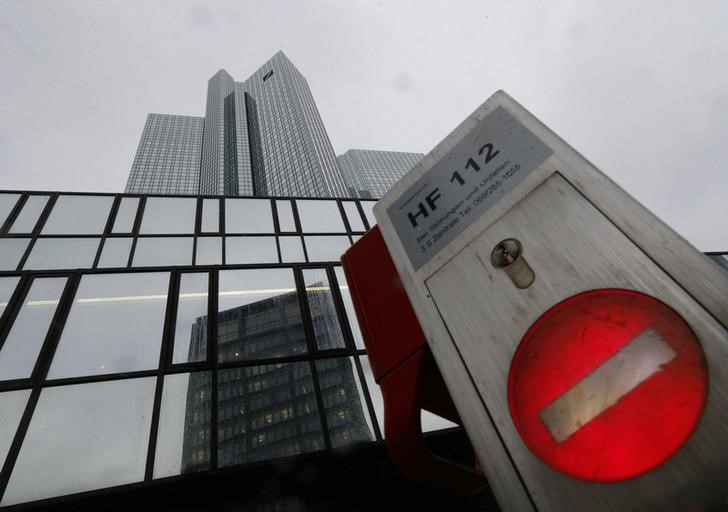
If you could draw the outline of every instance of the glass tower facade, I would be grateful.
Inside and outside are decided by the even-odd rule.
[[[153,113],[148,115],[126,185],[125,192],[130,193],[177,194],[198,194],[200,171],[200,161],[203,145],[203,130],[206,120],[200,117],[160,114]]]
[[[423,154],[415,153],[355,149],[351,149],[343,154],[336,157],[347,188],[348,197],[369,198],[379,198],[406,173],[423,158]]]
[[[126,189],[130,193],[190,194],[258,196],[346,197],[347,189],[338,167],[336,157],[306,80],[282,52],[278,52],[245,81],[237,82],[222,68],[208,82],[205,118],[169,115],[150,114],[142,136]]]

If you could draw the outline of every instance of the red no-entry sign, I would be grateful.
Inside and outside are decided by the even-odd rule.
[[[583,293],[565,300],[544,313],[526,333],[514,356],[510,370],[508,394],[511,414],[516,427],[528,447],[545,463],[570,476],[593,481],[617,481],[634,477],[652,469],[671,457],[689,437],[697,425],[706,402],[708,381],[705,358],[698,339],[685,321],[667,305],[647,295],[627,290],[606,289]]]

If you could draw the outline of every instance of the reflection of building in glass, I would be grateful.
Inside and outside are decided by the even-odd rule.
[[[351,149],[336,157],[350,197],[367,198],[380,198],[406,173],[423,158],[424,154],[402,152],[371,150]]]
[[[310,361],[280,363],[276,362],[220,370],[218,374],[217,426],[218,430],[218,460],[220,467],[299,454],[323,449],[325,444]],[[265,360],[306,354],[307,347],[303,321],[296,292],[289,292],[219,312],[217,316],[218,337],[217,341],[219,362]],[[355,442],[373,441],[373,437],[368,425],[355,374],[357,370],[350,357],[316,360],[316,368],[332,446],[336,447]],[[206,374],[200,372],[191,374],[188,392],[181,469],[183,473],[208,468],[209,456],[206,434],[209,424],[209,402],[199,399],[210,386]],[[319,338],[340,336],[338,318],[333,302],[323,294],[309,295],[309,310]],[[190,357],[196,355],[207,342],[204,326],[207,317],[199,317],[191,330]],[[312,287],[329,290],[323,283],[317,283]]]

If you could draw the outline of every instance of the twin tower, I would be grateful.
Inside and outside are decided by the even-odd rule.
[[[378,197],[422,158],[422,154],[351,149],[337,159],[306,80],[285,55],[279,51],[245,81],[237,82],[222,68],[209,80],[205,117],[158,114],[149,113],[125,189],[126,193],[246,196],[348,197]]]

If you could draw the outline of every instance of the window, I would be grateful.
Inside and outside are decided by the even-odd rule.
[[[210,451],[209,435],[210,423],[211,372],[195,372],[170,375],[164,377],[153,477],[158,478],[209,469]]]
[[[84,196],[62,195],[57,199],[40,234],[102,234],[104,230],[114,198],[110,196]]]
[[[52,387],[42,390],[34,413],[1,504],[5,506],[24,502],[136,482],[144,479],[147,447],[149,437],[155,386],[155,378],[141,378]]]
[[[91,268],[95,258],[101,238],[39,238],[35,243],[24,265],[24,269],[64,269]]]
[[[274,72],[272,69],[265,74],[263,78],[263,82],[267,81],[274,73]]]
[[[346,344],[341,330],[331,289],[325,269],[303,269],[302,271],[308,305],[313,325],[314,333],[318,350],[345,348]]]
[[[57,307],[67,280],[64,276],[52,278],[36,278],[33,282],[21,305],[11,329],[0,349],[0,380],[30,378]]]
[[[173,364],[192,362],[205,361],[207,357],[208,311],[208,273],[183,273],[180,277],[180,282],[174,342]]]
[[[83,275],[61,336],[49,373],[49,378],[61,378],[152,369],[158,367],[162,332],[164,323],[169,280],[169,273],[154,273],[92,274]]]
[[[218,330],[218,361],[223,362],[289,356],[306,353],[306,341],[293,273],[291,269],[262,269],[246,270],[228,270],[219,272],[219,288],[217,324]]]
[[[196,207],[197,199],[187,198],[173,198],[149,197],[146,201],[140,232],[143,234],[190,234],[194,233],[195,225]]]

